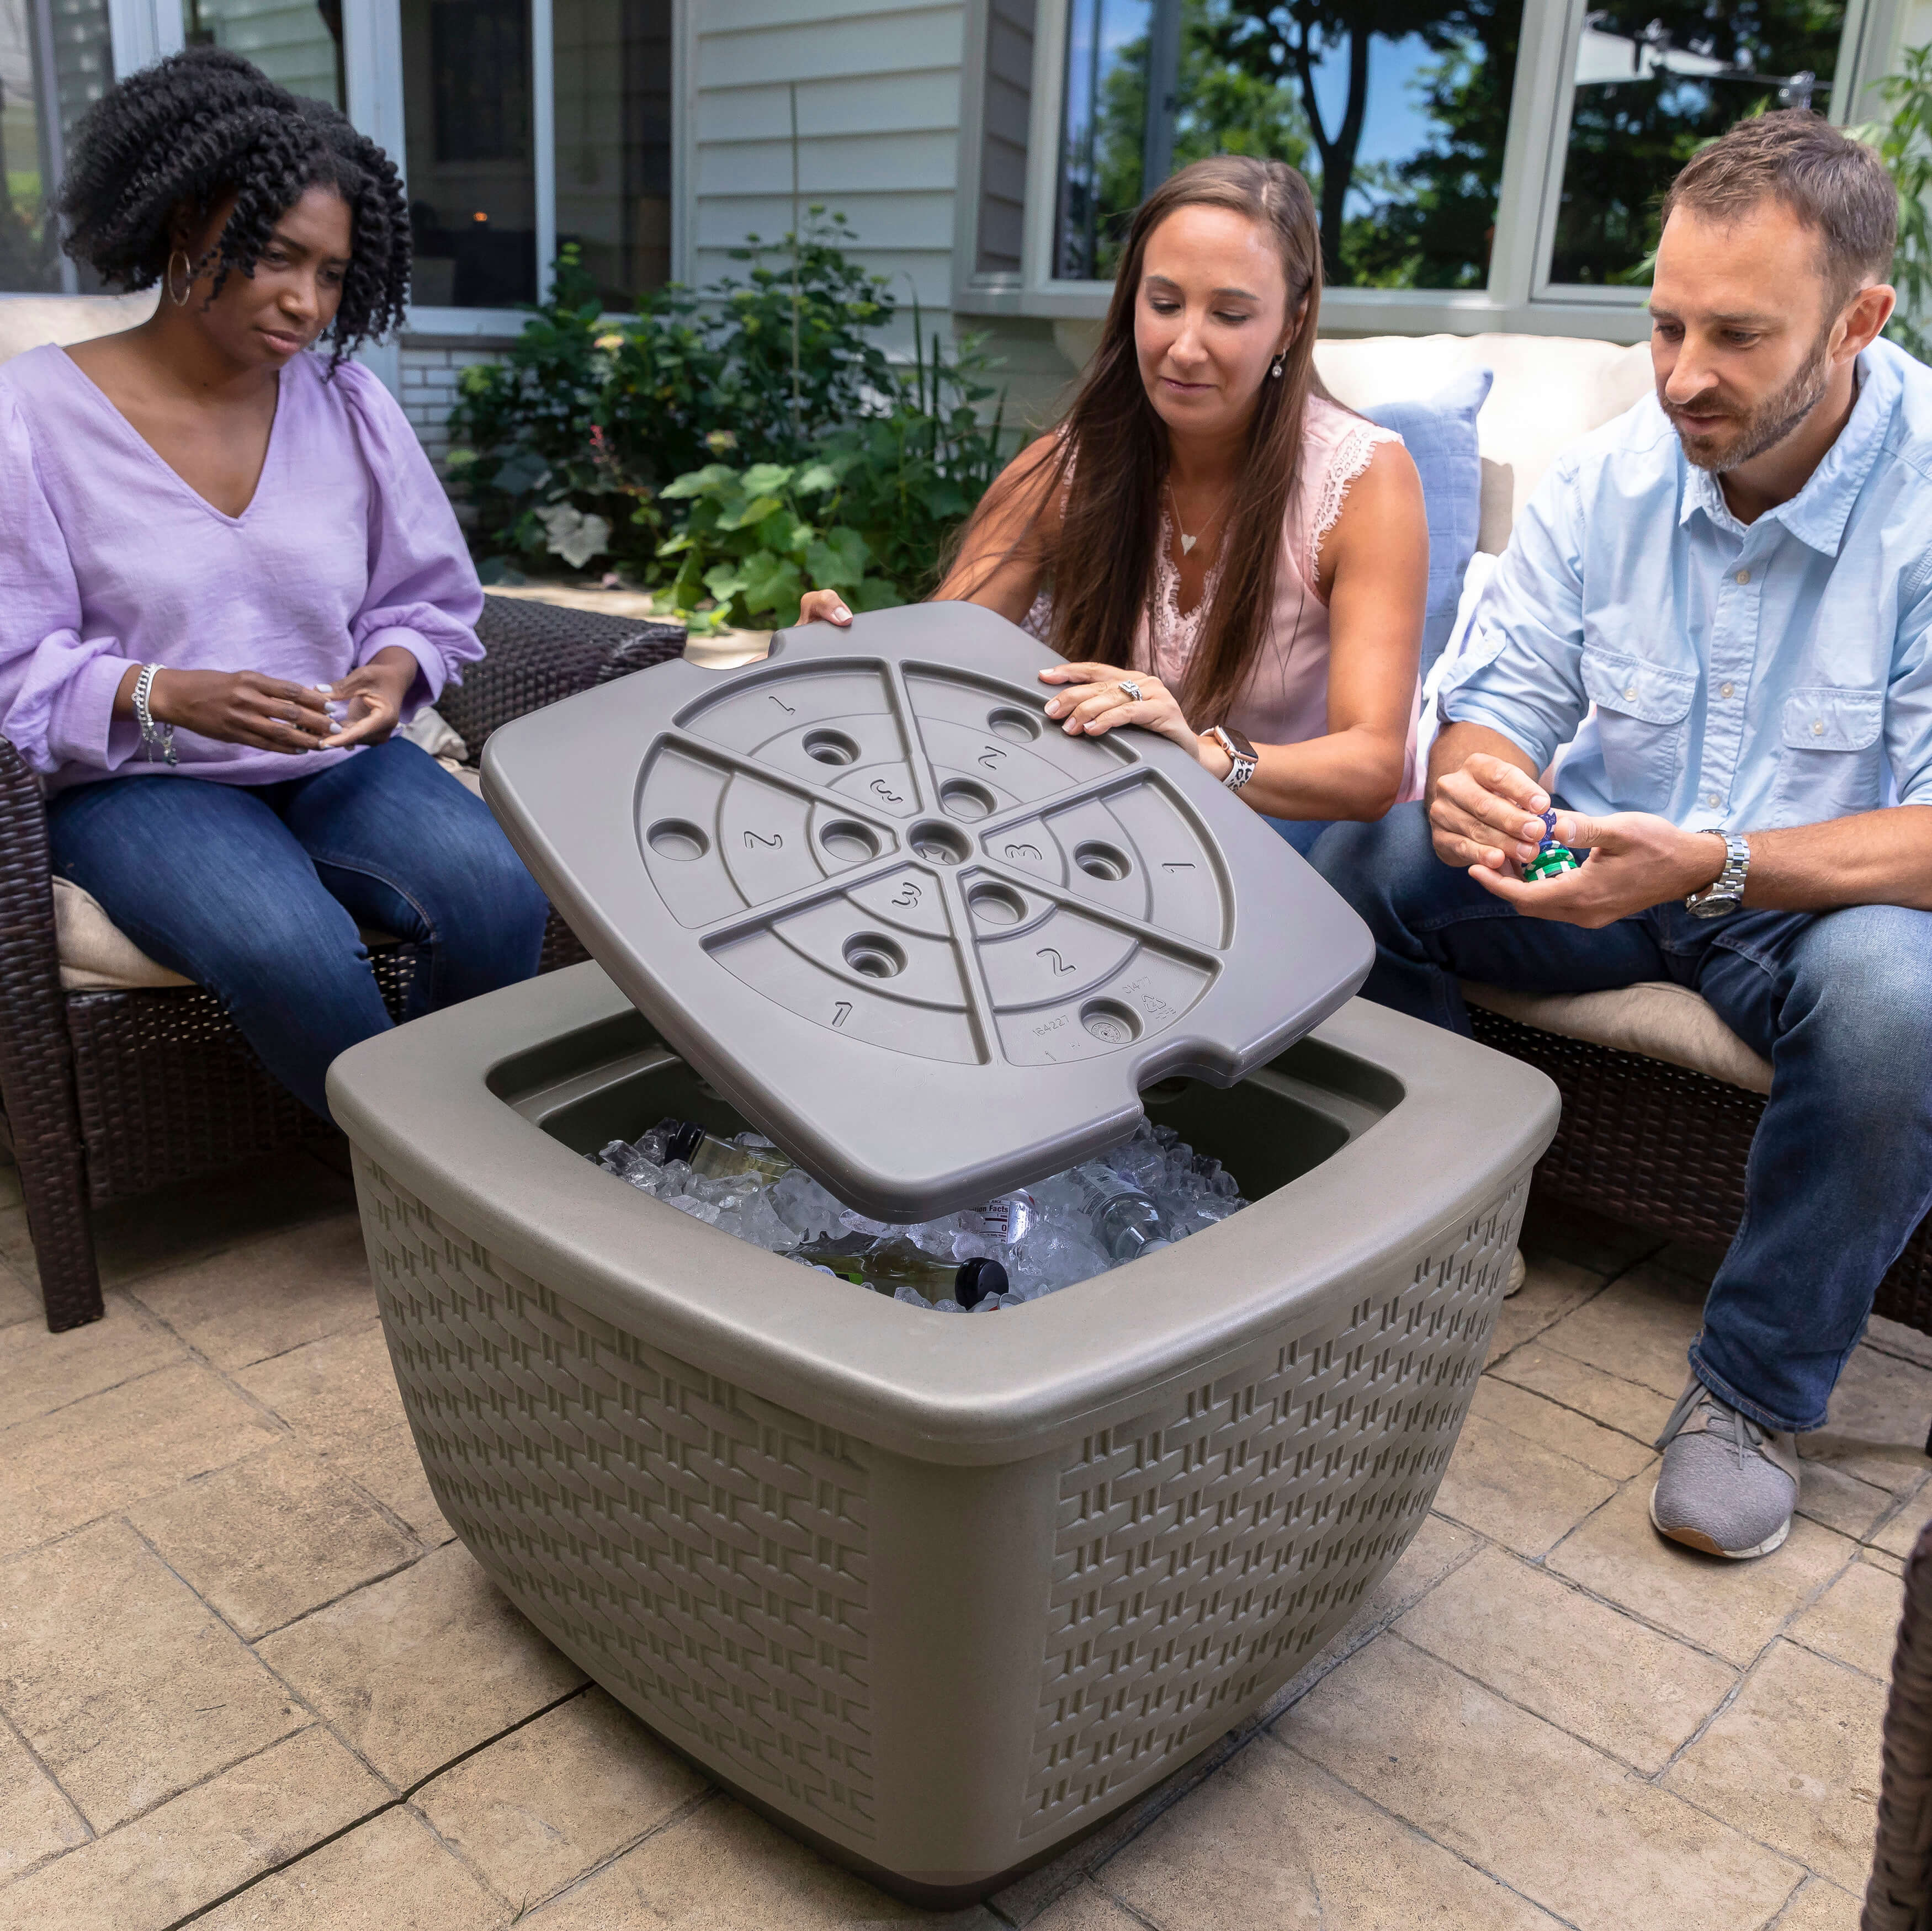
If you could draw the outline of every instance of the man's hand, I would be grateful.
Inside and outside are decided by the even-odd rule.
[[[1687,832],[1657,814],[1630,812],[1594,818],[1559,812],[1553,830],[1557,841],[1588,856],[1577,871],[1533,882],[1476,863],[1469,867],[1472,878],[1525,915],[1596,929],[1702,889],[1717,879],[1726,859],[1724,839],[1708,832]]]
[[[1439,772],[1430,792],[1429,814],[1436,856],[1449,865],[1496,872],[1528,862],[1544,835],[1541,815],[1550,806],[1548,795],[1534,778],[1518,766],[1487,752],[1474,751],[1456,768]]]

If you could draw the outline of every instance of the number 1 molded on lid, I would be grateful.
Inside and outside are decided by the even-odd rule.
[[[1266,823],[1172,742],[1134,728],[1076,738],[1046,715],[1039,670],[1060,660],[1005,619],[970,604],[930,604],[866,615],[844,631],[813,626],[779,634],[766,660],[724,673],[674,660],[514,721],[490,736],[483,757],[483,792],[522,857],[594,958],[670,1043],[832,1192],[868,1216],[911,1222],[973,1204],[1117,1144],[1140,1120],[1139,1088],[1178,1072],[1226,1085],[1282,1051],[1354,992],[1373,958],[1367,928]]]

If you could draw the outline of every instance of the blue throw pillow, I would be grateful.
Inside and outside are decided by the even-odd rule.
[[[1424,494],[1430,549],[1427,602],[1423,633],[1420,670],[1425,679],[1448,640],[1454,626],[1465,572],[1478,543],[1480,522],[1480,471],[1476,418],[1492,385],[1492,370],[1479,367],[1459,375],[1430,399],[1390,401],[1360,412],[1368,419],[1400,433],[1419,472]]]

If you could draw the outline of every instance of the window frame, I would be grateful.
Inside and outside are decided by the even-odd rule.
[[[344,64],[350,119],[390,153],[406,183],[406,148],[399,0],[344,0]],[[556,182],[553,0],[529,0],[531,8],[532,127],[539,299],[549,293],[556,244]],[[513,340],[528,319],[522,310],[412,306],[395,338],[363,354],[393,387],[397,346],[429,342],[464,344]],[[108,0],[110,39],[116,78],[183,47],[181,0]],[[685,96],[691,0],[672,0],[670,97],[673,104],[670,257],[675,274],[685,260],[687,108]],[[0,293],[0,300],[58,298],[49,293]]]
[[[1533,271],[1529,298],[1537,304],[1580,305],[1600,310],[1641,311],[1646,298],[1641,286],[1564,283],[1552,280],[1550,269],[1560,214],[1562,189],[1575,100],[1574,61],[1591,0],[1571,4],[1562,38],[1556,97],[1548,120],[1547,145],[1544,149],[1541,205],[1534,212]],[[1870,117],[1870,89],[1888,64],[1897,10],[1892,0],[1847,0],[1834,73],[1850,78],[1849,88],[1834,84],[1832,124],[1843,127]],[[1885,49],[1875,68],[1870,64],[1875,45]]]
[[[1486,287],[1465,290],[1331,288],[1324,292],[1322,324],[1325,334],[1522,332],[1635,342],[1648,334],[1645,291],[1550,283],[1546,272],[1573,103],[1575,44],[1593,0],[1525,0],[1516,79],[1506,129],[1496,214],[1496,239]],[[1090,322],[1105,315],[1112,283],[1053,280],[1051,272],[1069,13],[1068,0],[1037,0],[1021,274],[975,274],[988,0],[970,0],[962,80],[961,142],[953,283],[954,311],[962,316]],[[1906,0],[1848,0],[1839,69],[1852,83],[1839,93],[1838,124],[1875,118],[1874,82],[1889,70],[1909,7]]]

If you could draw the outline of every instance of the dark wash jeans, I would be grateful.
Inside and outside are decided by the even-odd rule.
[[[428,948],[410,995],[410,1017],[532,976],[538,967],[548,904],[484,804],[414,744],[396,737],[307,776],[254,787],[134,773],[68,790],[52,798],[48,811],[54,868],[95,896],[115,923],[152,958],[213,992],[273,1075],[325,1118],[324,1075],[339,1052],[392,1026],[357,928],[371,925]]]
[[[1521,916],[1433,854],[1423,805],[1409,803],[1376,825],[1340,824],[1321,841],[1311,862],[1370,925],[1378,949],[1364,996],[1466,1035],[1471,1030],[1459,977],[1532,992],[1582,992],[1664,979],[1695,989],[1774,1069],[1773,1087],[1748,1162],[1746,1214],[1711,1287],[1690,1365],[1704,1384],[1767,1427],[1798,1432],[1820,1427],[1842,1364],[1863,1331],[1880,1280],[1926,1212],[1932,1189],[1932,914],[1884,904],[1814,915],[1748,911],[1702,921],[1674,901],[1596,931]]]

